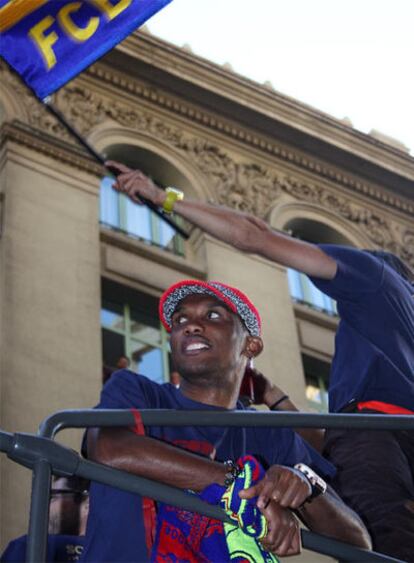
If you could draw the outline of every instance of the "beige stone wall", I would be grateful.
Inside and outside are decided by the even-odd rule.
[[[42,157],[34,151],[9,144],[7,148],[7,161],[2,175],[6,209],[1,246],[1,273],[0,298],[2,323],[1,340],[0,386],[1,392],[0,427],[8,431],[35,432],[39,423],[48,415],[60,409],[88,407],[95,402],[100,386],[101,357],[100,344],[100,278],[97,181],[92,177]],[[24,526],[27,518],[30,473],[2,457],[1,478],[1,547],[10,539],[25,532]],[[78,446],[79,435],[73,436],[67,441],[73,448]]]

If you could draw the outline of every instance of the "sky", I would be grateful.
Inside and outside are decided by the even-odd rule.
[[[146,24],[151,33],[178,46],[189,44],[194,53],[218,64],[230,63],[234,71],[259,83],[270,81],[277,91],[340,119],[348,117],[357,130],[367,133],[375,129],[400,141],[414,153],[414,0],[174,0]]]

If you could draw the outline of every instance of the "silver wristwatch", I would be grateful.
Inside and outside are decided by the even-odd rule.
[[[308,500],[310,501],[319,496],[325,493],[327,489],[327,485],[325,481],[315,472],[307,465],[302,463],[298,463],[293,467],[307,477],[312,489],[312,493]]]

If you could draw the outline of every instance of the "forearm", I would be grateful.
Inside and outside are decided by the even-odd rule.
[[[355,512],[345,505],[335,492],[329,487],[326,493],[309,503],[305,503],[297,512],[307,527],[314,532],[366,549],[372,549],[371,540],[367,530],[359,517]]]
[[[226,471],[224,465],[175,447],[167,443],[151,438],[136,435],[129,431],[118,429],[93,429],[88,432],[88,457],[93,460],[127,472],[180,488],[200,491],[212,483],[224,484],[224,478]]]
[[[176,213],[213,236],[245,252],[255,253],[280,264],[297,270],[309,275],[326,279],[333,279],[336,273],[337,266],[335,261],[321,250],[318,246],[305,242],[271,229],[265,221],[252,215],[235,211],[225,207],[217,206],[189,200],[177,201],[174,208]]]
[[[204,203],[192,200],[186,199],[175,203],[174,212],[175,212],[202,230],[224,242],[246,252],[256,253],[260,253],[262,247],[261,242],[266,233],[270,230],[268,225],[263,221],[253,216],[224,207]]]

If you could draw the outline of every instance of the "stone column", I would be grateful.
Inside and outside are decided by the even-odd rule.
[[[31,149],[8,141],[3,147],[1,158],[1,190],[4,194],[4,217],[0,249],[0,427],[10,432],[36,432],[38,425],[45,417],[58,410],[89,407],[96,403],[101,383],[100,304],[100,256],[98,210],[98,181],[96,177]],[[0,457],[1,530],[0,551],[13,538],[26,532],[30,487],[30,472],[5,458],[3,453]],[[61,440],[79,450],[80,432],[67,432]]]

